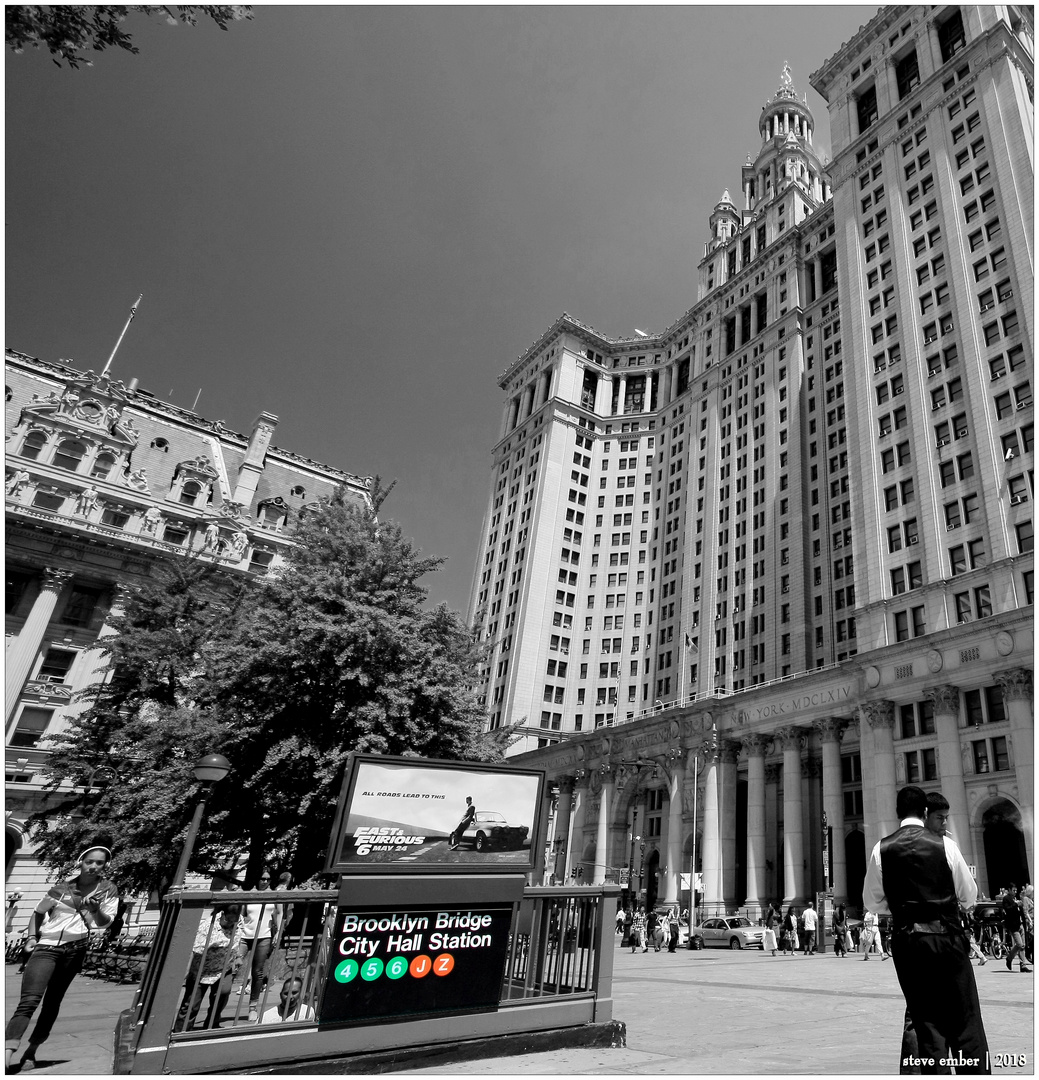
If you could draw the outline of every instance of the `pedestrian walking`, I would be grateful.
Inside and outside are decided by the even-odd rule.
[[[1031,884],[1027,884],[1021,890],[1020,896],[1024,916],[1025,954],[1029,964],[1034,963],[1033,953],[1034,933],[1034,889]]]
[[[814,902],[809,901],[802,914],[804,933],[803,951],[805,955],[813,955],[816,951],[816,936],[818,924],[818,915],[814,908]]]
[[[40,1013],[27,1048],[21,1060],[21,1067],[27,1070],[34,1067],[38,1047],[48,1039],[69,985],[82,968],[91,931],[108,927],[118,912],[119,895],[115,885],[102,877],[111,860],[110,848],[95,844],[81,853],[78,860],[79,871],[76,876],[51,888],[35,908],[26,947],[31,950],[23,974],[20,1000],[7,1026],[5,1063],[8,1068],[37,1007]]]
[[[625,910],[619,906],[616,916],[616,934],[623,934],[625,922]]]
[[[977,898],[977,887],[958,847],[948,836],[938,836],[925,827],[926,797],[921,788],[909,786],[899,790],[895,803],[900,828],[875,844],[867,864],[862,900],[870,913],[891,914],[894,925],[894,965],[918,1041],[919,1057],[935,1064],[920,1067],[930,1072],[946,1071],[938,1062],[951,1056],[957,1058],[956,1072],[988,1073],[988,1050],[966,937],[960,921],[959,907],[972,908]]]
[[[654,945],[655,951],[659,952],[661,943],[659,929],[660,918],[655,910],[648,910],[646,917],[646,927],[647,935],[646,946],[643,950],[644,952],[648,951],[648,946],[651,940]]]
[[[867,909],[864,913],[863,922],[859,942],[864,961],[868,961],[870,951],[875,949],[879,950],[879,920],[875,913]]]
[[[763,951],[771,951],[772,956],[777,955],[777,942],[775,928],[778,917],[778,913],[773,905],[770,902],[764,920]]]
[[[844,958],[847,954],[846,946],[848,930],[848,924],[845,906],[842,902],[838,907],[833,917],[832,924],[832,932],[834,943],[834,955]]]
[[[260,996],[266,983],[265,965],[270,954],[278,923],[278,905],[269,904],[246,904],[242,907],[241,922],[241,941],[245,950],[243,969],[242,994],[249,986],[249,1020],[255,1022],[258,1017],[257,1010]],[[271,889],[271,876],[269,870],[262,870],[255,889],[262,890]]]
[[[635,953],[640,944],[646,943],[646,917],[643,911],[640,909],[634,913],[632,920],[629,939],[632,953]],[[649,951],[645,947],[642,951]]]
[[[204,998],[209,993],[209,1003],[205,1025],[206,1029],[221,1028],[223,1010],[229,998],[234,978],[243,960],[244,950],[241,943],[240,904],[230,904],[219,909],[213,922],[202,920],[195,938],[192,956],[184,988],[184,995],[175,1025],[175,1031],[181,1032],[189,1030],[194,1024]]]
[[[780,947],[782,952],[791,952],[792,954],[796,952],[796,916],[792,904],[788,909],[787,913],[783,920],[781,931]]]
[[[1007,931],[1010,938],[1010,946],[1006,961],[1007,970],[1013,970],[1013,959],[1019,955],[1019,967],[1022,972],[1030,972],[1032,968],[1025,955],[1024,920],[1023,904],[1018,897],[1016,884],[1012,882],[1008,885],[1001,907],[1004,927]]]
[[[675,953],[678,945],[680,934],[679,918],[677,906],[673,906],[668,913],[668,952]]]

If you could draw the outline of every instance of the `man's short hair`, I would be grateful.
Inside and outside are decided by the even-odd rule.
[[[933,791],[926,793],[926,808],[927,814],[938,812],[942,813],[946,813],[950,810],[950,805],[947,799],[940,792]]]
[[[927,810],[927,797],[923,790],[915,786],[906,786],[899,790],[896,797],[896,814],[900,820],[912,816],[923,818]]]

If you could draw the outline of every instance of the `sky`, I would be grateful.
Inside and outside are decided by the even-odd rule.
[[[565,311],[611,337],[662,331],[692,306],[711,209],[727,188],[739,202],[741,165],[758,150],[757,117],[778,86],[785,60],[816,118],[816,148],[829,152],[826,106],[807,79],[879,10],[874,6],[301,7],[256,5],[250,22],[192,28],[133,14],[126,24],[141,52],[93,52],[93,67],[58,68],[44,50],[6,55],[6,345],[41,359],[101,370],[139,293],[145,295],[110,372],[163,398],[247,434],[262,409],[280,416],[275,445],[350,472],[398,481],[380,516],[397,522],[423,553],[447,559],[425,582],[432,601],[466,613],[504,402],[497,377]]]

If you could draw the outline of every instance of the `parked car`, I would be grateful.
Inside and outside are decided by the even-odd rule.
[[[481,852],[495,848],[503,850],[516,850],[523,847],[529,831],[528,826],[509,823],[502,814],[492,811],[477,811],[473,820],[461,835],[461,842],[471,842],[477,851]]]
[[[751,947],[763,948],[763,927],[753,925],[747,918],[740,916],[728,916],[705,919],[702,924],[693,927],[692,932],[694,939],[699,939],[702,947],[710,947],[729,948],[735,950]]]

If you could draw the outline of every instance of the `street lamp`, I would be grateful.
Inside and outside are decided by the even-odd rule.
[[[193,767],[194,775],[203,785],[185,841],[180,860],[172,882],[172,887],[178,887],[183,885],[204,812],[206,802],[214,784],[223,779],[231,769],[230,763],[220,754],[211,754],[199,759]]]

